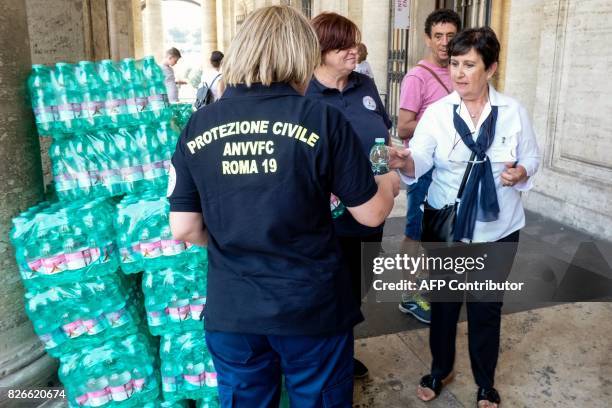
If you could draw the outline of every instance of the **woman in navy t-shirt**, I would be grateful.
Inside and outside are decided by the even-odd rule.
[[[321,51],[321,63],[316,69],[307,91],[306,95],[338,108],[348,120],[359,139],[363,154],[367,157],[377,138],[384,138],[387,144],[389,140],[389,130],[392,125],[372,79],[365,75],[353,71],[357,63],[360,32],[356,25],[347,18],[335,13],[322,13],[311,21],[319,39]],[[380,247],[384,224],[377,227],[367,227],[357,222],[349,212],[345,212],[334,220],[334,228],[339,238],[346,265],[352,277],[352,286],[354,299],[360,306],[362,297],[361,265],[364,264],[365,277],[364,288],[366,293],[371,281],[371,262]],[[355,359],[355,378],[367,376],[368,369],[360,362]],[[367,246],[362,257],[362,243],[374,243]]]

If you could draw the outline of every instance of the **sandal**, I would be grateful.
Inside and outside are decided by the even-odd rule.
[[[496,389],[492,387],[487,389],[479,387],[477,394],[477,408],[487,407],[488,405],[480,403],[483,401],[490,403],[496,404],[499,406],[501,399]]]
[[[425,402],[430,401],[438,397],[441,392],[443,387],[450,383],[454,378],[454,372],[452,372],[443,379],[440,379],[429,374],[421,378],[418,389],[423,390],[430,389],[434,394],[434,396],[430,398],[424,398],[418,395],[418,391],[417,394],[418,398]]]

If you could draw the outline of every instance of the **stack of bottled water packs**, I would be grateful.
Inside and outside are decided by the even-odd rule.
[[[94,131],[104,128],[119,128],[127,126],[169,119],[171,115],[168,102],[163,73],[151,56],[138,61],[127,57],[119,65],[111,60],[104,60],[98,63],[82,61],[75,65],[59,62],[52,68],[42,65],[33,65],[31,74],[28,80],[28,86],[38,131],[41,136],[51,136],[58,139],[71,137],[75,132]]]
[[[177,118],[180,126],[188,113],[188,109],[172,108],[168,104],[163,73],[151,56],[138,61],[128,58],[117,64],[110,60],[104,60],[98,63],[82,61],[75,65],[57,62],[53,70],[43,65],[35,65],[27,83],[40,136],[51,136],[55,140],[49,152],[52,163],[55,189],[60,200],[72,200],[76,198],[120,195],[124,193],[131,194],[166,185],[169,162],[178,138]]]
[[[182,241],[174,240],[170,228],[168,216],[169,212],[169,201],[164,197],[160,197],[156,191],[149,191],[139,195],[126,195],[117,206],[115,225],[119,250],[121,267],[124,273],[130,274],[145,270],[151,272],[160,271],[172,267],[179,268],[186,265],[196,257],[203,257],[206,261],[206,250]],[[205,277],[206,270],[202,270],[202,277]]]
[[[112,215],[115,209],[110,201],[103,198],[99,198],[92,201],[77,201],[69,204],[44,202],[29,209],[13,219],[13,228],[11,232],[11,238],[15,248],[17,264],[25,287],[31,290],[51,287],[68,283],[76,283],[116,272],[119,265],[118,253],[116,249]]]
[[[186,398],[191,399],[198,399],[215,400],[217,393],[217,375],[202,332],[198,330],[179,334],[169,334],[162,336],[160,347],[162,392],[165,400],[170,401]]]
[[[75,65],[59,62],[53,68],[35,64],[28,85],[39,135],[54,138],[50,150],[55,190],[59,203],[41,203],[16,217],[11,236],[21,277],[27,290],[25,296],[26,311],[49,354],[60,359],[60,380],[64,383],[70,407],[125,407],[170,408],[187,407],[185,399],[202,399],[197,403],[204,408],[217,408],[216,375],[205,345],[202,316],[206,301],[207,254],[205,249],[172,238],[168,220],[169,204],[163,193],[166,189],[168,168],[180,131],[191,115],[190,105],[168,104],[162,71],[150,56],[141,60],[125,59],[119,64],[106,60],[97,63],[82,61]],[[166,385],[160,393],[163,366],[176,371],[173,388]],[[159,342],[149,335],[161,336],[162,350],[158,350]]]
[[[67,398],[71,407],[141,407],[159,396],[159,385],[156,371],[157,365],[155,357],[156,345],[146,336],[142,334],[133,334],[122,338],[112,339],[98,346],[90,347],[86,353],[76,353],[68,355],[61,359],[59,376],[66,389]]]
[[[160,358],[163,396],[166,401],[206,398],[201,403],[213,407],[217,404],[216,373],[205,343],[202,317],[206,302],[207,253],[205,249],[172,239],[168,218],[169,202],[165,197],[160,197],[154,192],[148,192],[138,196],[126,196],[117,206],[115,225],[120,256],[121,268],[128,275],[143,270],[142,286],[148,326],[152,335],[161,336]]]

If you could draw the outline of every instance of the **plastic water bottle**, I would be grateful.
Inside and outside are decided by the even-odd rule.
[[[92,129],[100,128],[107,124],[108,118],[106,114],[105,101],[105,85],[99,75],[93,62],[89,61],[81,61],[78,63],[77,78],[83,94],[83,103],[82,108],[85,118],[88,120],[89,128]]]
[[[111,400],[118,402],[124,401],[131,397],[133,389],[131,378],[131,373],[126,370],[119,373],[114,373],[110,375],[109,380],[109,389],[111,396]]]
[[[76,170],[75,174],[77,181],[79,192],[81,194],[90,195],[92,186],[92,181],[90,178],[90,174],[88,170],[88,164],[90,160],[87,156],[86,149],[87,141],[85,133],[75,133],[75,139],[70,139],[69,143],[71,147],[72,159]]]
[[[104,315],[103,311],[100,309],[94,309],[91,314],[91,318],[83,321],[83,325],[87,331],[88,336],[94,336],[99,334],[103,332],[108,328]]]
[[[145,387],[146,381],[148,376],[145,370],[138,367],[135,367],[132,372],[132,384],[133,392],[138,393],[142,391]]]
[[[167,223],[163,223],[165,224],[161,229],[160,235],[161,241],[162,254],[165,256],[172,256],[180,254],[185,251],[185,245],[183,241],[175,240],[172,234],[170,227]]]
[[[78,186],[77,181],[70,169],[66,164],[66,157],[64,156],[65,150],[64,146],[67,142],[59,141],[55,141],[50,148],[49,153],[52,165],[52,170],[55,189],[60,199],[64,200],[72,198]]]
[[[71,271],[83,269],[87,266],[87,262],[85,258],[85,244],[80,242],[77,243],[74,238],[70,237],[66,238],[64,248],[64,254],[66,261],[66,269]]]
[[[149,259],[156,258],[162,255],[161,240],[156,230],[155,226],[151,226],[151,228],[143,228],[140,235],[140,252],[143,259]]]
[[[184,382],[184,387],[185,391],[192,391],[199,390],[202,385],[202,379],[201,374],[205,374],[204,368],[203,364],[194,364],[190,362],[185,365],[185,372],[183,376]]]
[[[97,136],[101,139],[104,147],[102,151],[105,151],[104,169],[101,173],[102,181],[105,188],[109,195],[113,196],[121,194],[123,191],[123,181],[121,171],[121,166],[120,162],[122,154],[117,145],[116,140],[117,135],[107,133],[98,133]]]
[[[32,66],[32,72],[28,79],[28,87],[37,127],[40,135],[49,135],[56,129],[57,111],[57,106],[55,93],[53,88],[50,69],[43,65],[38,64]]]
[[[58,116],[62,126],[62,130],[66,132],[73,132],[87,127],[87,121],[84,119],[82,111],[83,97],[75,75],[73,66],[67,63],[59,62],[56,66],[54,73],[55,90],[58,107]]]
[[[199,296],[195,294],[191,301],[190,305],[190,309],[191,319],[194,321],[200,321],[202,318],[202,314],[204,310],[206,303],[206,296]]]
[[[118,127],[123,126],[129,123],[131,118],[129,116],[126,103],[126,96],[122,85],[123,83],[122,77],[112,60],[106,60],[100,61],[99,70],[100,76],[104,84],[106,97],[105,104],[106,112],[109,122],[113,126]]]
[[[130,132],[126,128],[121,128],[114,138],[116,144],[117,160],[121,174],[124,192],[131,193],[137,192],[141,188],[144,175],[143,176],[140,154],[137,143],[133,138]]]
[[[149,102],[147,92],[144,85],[144,78],[142,72],[137,68],[134,58],[126,58],[122,60],[120,68],[124,80],[127,96],[127,103],[128,111],[135,120],[148,121],[152,119],[152,115],[149,106]]]
[[[372,165],[372,170],[375,175],[380,175],[385,174],[389,172],[389,156],[387,148],[384,138],[375,138],[375,145],[371,148],[369,157]]]
[[[217,396],[216,395],[212,395],[208,394],[210,395],[205,395],[202,399],[198,401],[197,408],[219,408],[220,406],[219,400]]]
[[[163,71],[161,69],[156,63],[153,56],[148,56],[143,58],[143,73],[147,83],[148,98],[151,111],[156,119],[166,119],[169,113],[167,108],[169,104],[166,87],[165,87]]]
[[[103,406],[107,404],[112,401],[110,393],[108,389],[109,382],[105,375],[98,378],[90,380],[88,384],[89,391],[87,395],[88,397],[87,401],[88,401],[90,407],[98,407]]]
[[[212,357],[208,351],[205,354],[205,362],[206,372],[205,376],[206,380],[206,386],[210,388],[215,388],[218,386],[217,375],[212,358]]]
[[[101,197],[106,195],[106,189],[104,185],[101,173],[105,168],[103,164],[106,164],[107,162],[103,148],[103,143],[98,139],[96,135],[87,135],[85,148],[85,152],[87,159],[87,167],[91,184],[91,194],[95,197]]]
[[[153,154],[157,149],[158,142],[155,131],[145,124],[141,124],[136,130],[134,134],[136,144],[140,154],[143,171],[143,178],[152,185],[155,179],[155,174],[154,167],[152,162],[153,158]]]
[[[182,376],[181,371],[179,365],[171,361],[162,363],[161,377],[162,375],[162,388],[163,392],[172,395],[178,392],[182,387]]]
[[[330,209],[332,216],[333,220],[339,217],[344,213],[346,208],[345,207],[343,203],[338,199],[338,197],[331,193],[330,198]]]
[[[171,122],[166,121],[162,121],[158,124],[157,133],[158,139],[161,152],[164,160],[164,168],[167,170],[169,167],[170,161],[174,152],[179,136],[178,132],[174,126],[172,126]]]

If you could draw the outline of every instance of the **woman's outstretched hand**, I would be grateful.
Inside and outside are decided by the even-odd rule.
[[[392,169],[399,169],[401,172],[410,177],[414,177],[414,162],[409,149],[389,147],[389,167]]]

